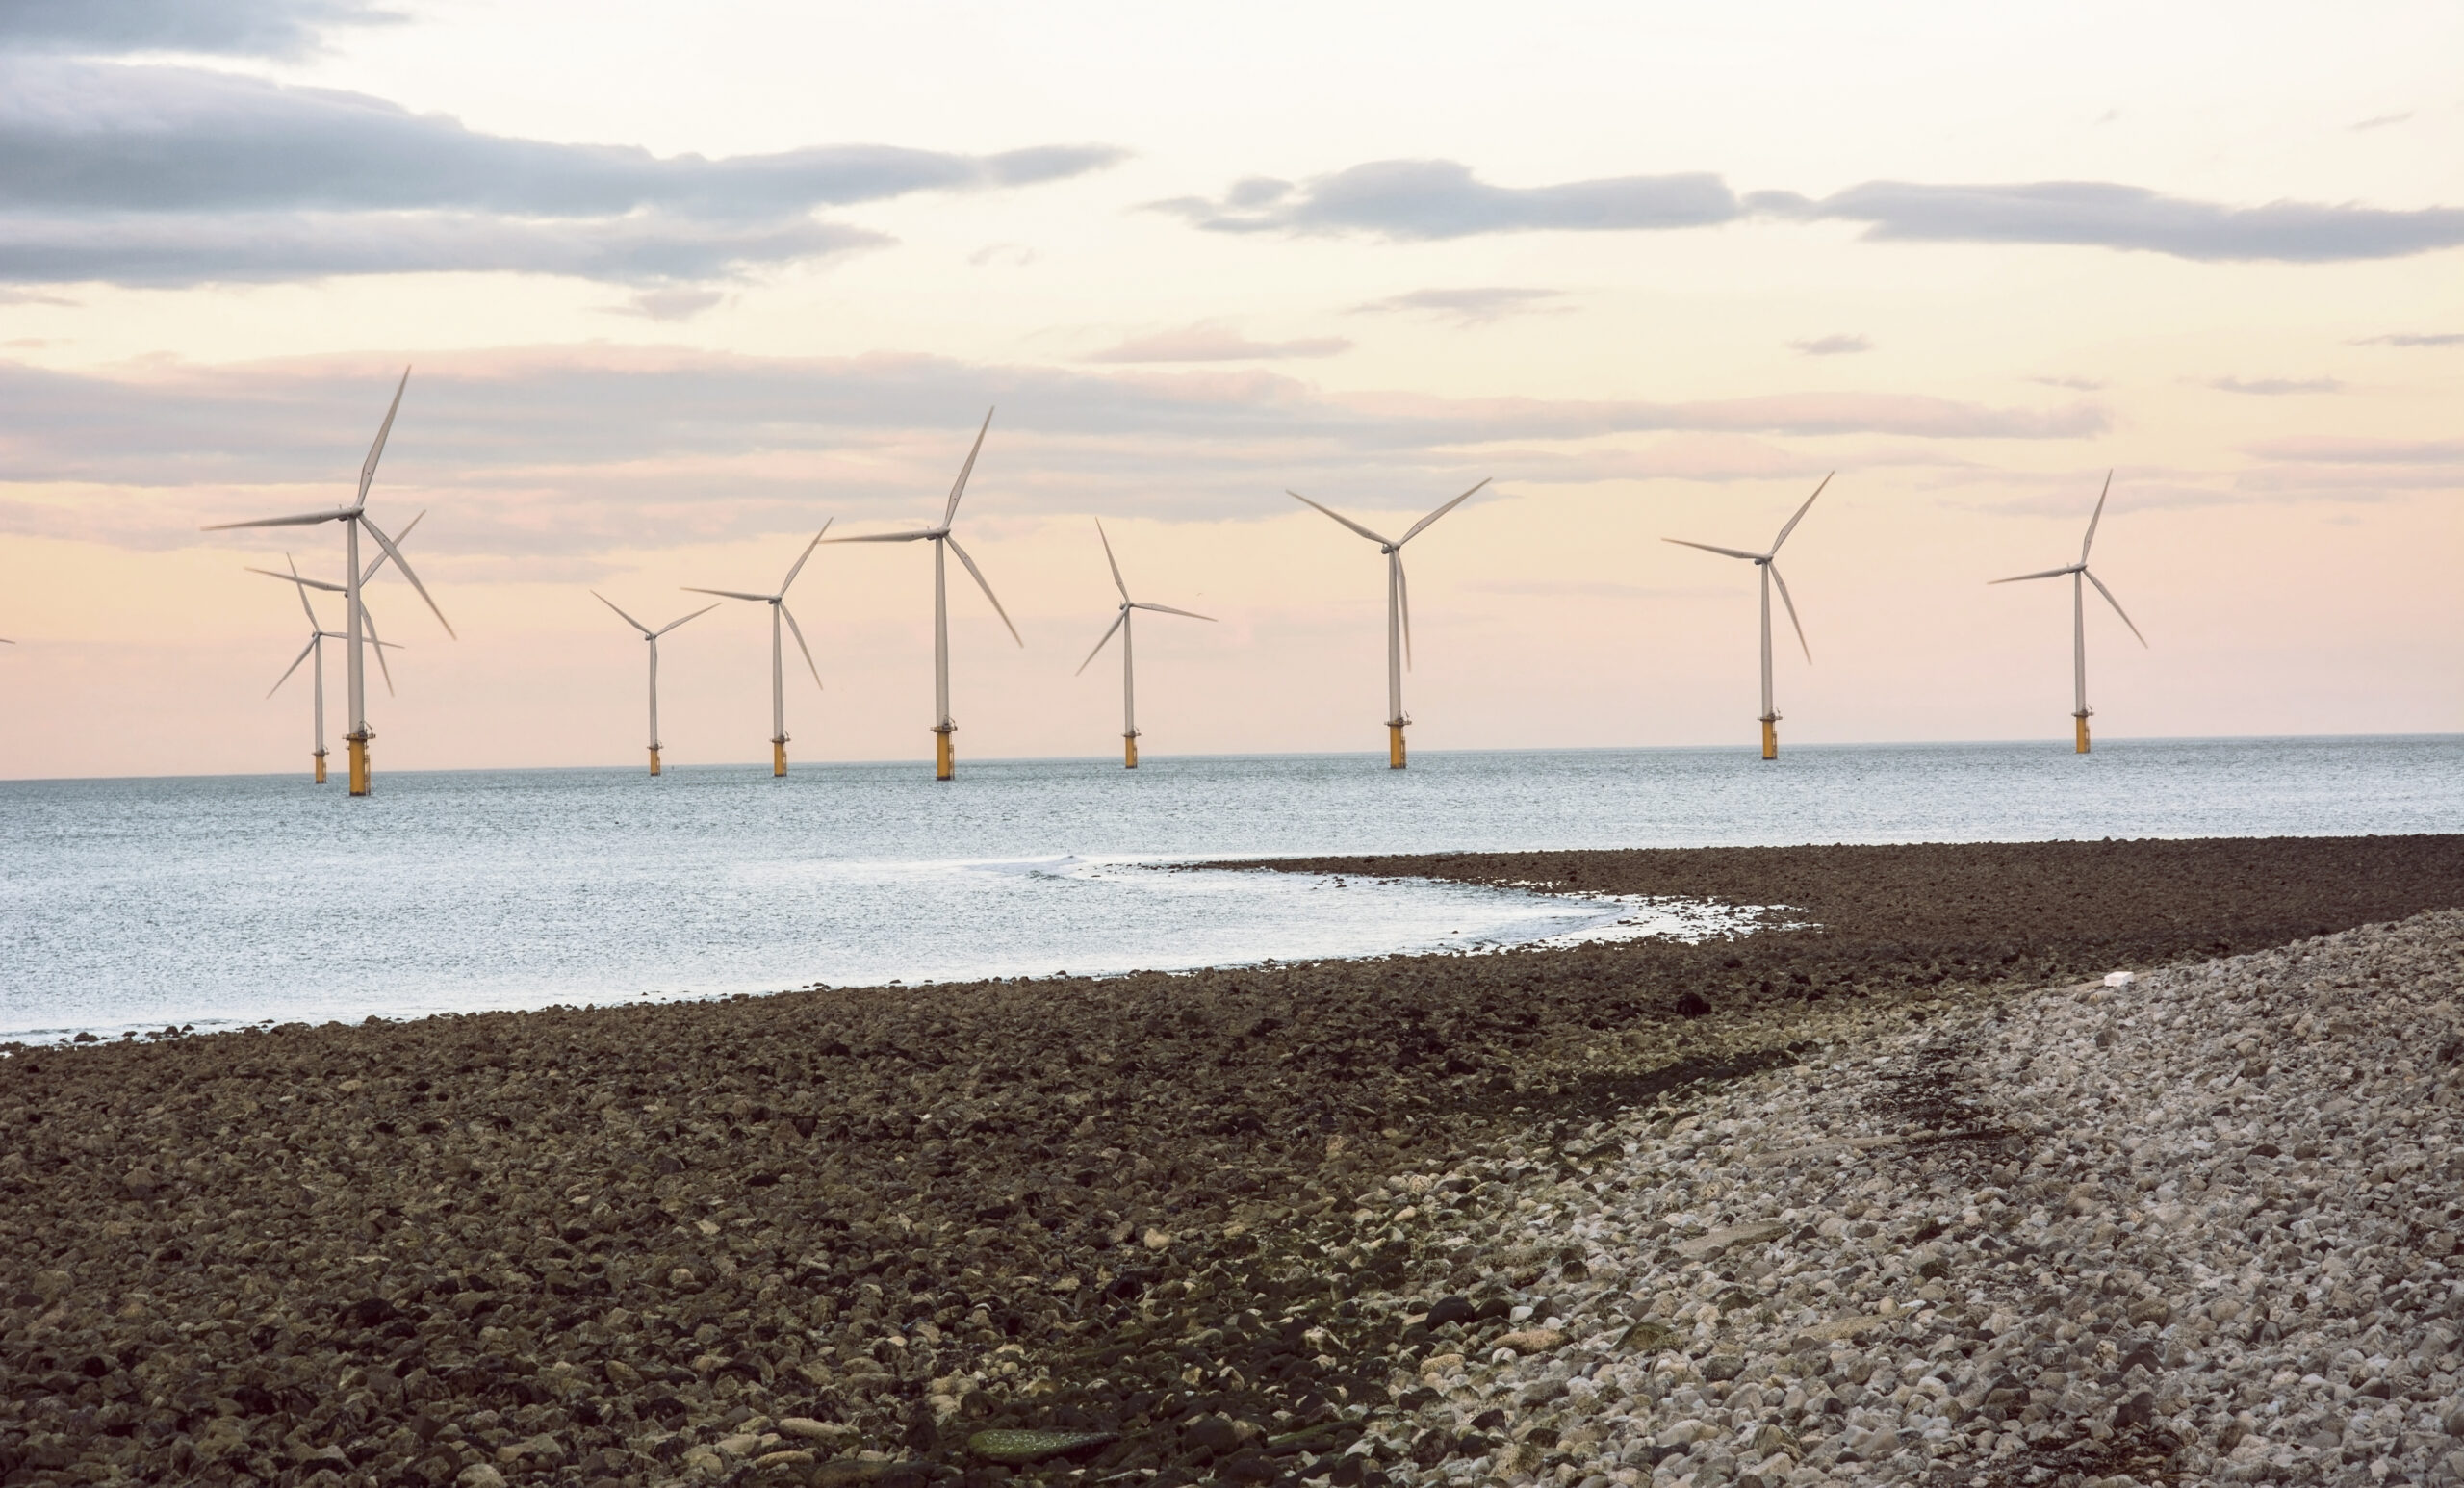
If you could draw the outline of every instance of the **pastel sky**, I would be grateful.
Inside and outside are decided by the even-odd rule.
[[[1383,748],[1383,577],[1377,550],[1283,495],[1288,487],[1392,531],[1486,475],[1495,483],[1412,543],[1415,749],[1755,742],[1753,571],[1662,537],[1759,549],[1827,473],[1838,473],[1783,554],[1813,656],[1780,653],[1783,742],[2068,738],[2068,587],[1985,580],[2071,562],[2100,484],[2115,473],[2093,563],[2150,644],[2099,605],[2088,628],[2098,736],[2464,731],[2464,11],[2451,4],[1590,6],[584,4],[551,0],[18,0],[0,9],[0,778],[303,770],[310,724],[302,678],[265,697],[306,635],[295,599],[249,564],[340,577],[337,529],[206,534],[201,526],[346,500],[397,376],[413,369],[370,510],[391,525],[461,638],[449,640],[395,575],[371,586],[400,694],[372,698],[378,769],[639,761],[643,647],[589,591],[658,624],[702,603],[680,585],[768,589],[818,527],[877,532],[933,518],[988,406],[998,406],[958,528],[1025,636],[1021,650],[962,580],[951,602],[960,757],[1113,754],[1120,723],[1116,653],[1072,675],[1114,613],[1097,516],[1138,596],[1220,618],[1141,622],[1141,721],[1149,754]],[[791,756],[805,760],[930,757],[930,554],[915,545],[822,548],[790,595],[827,686],[790,675]],[[679,764],[766,757],[769,637],[758,607],[732,603],[662,642],[663,734]]]

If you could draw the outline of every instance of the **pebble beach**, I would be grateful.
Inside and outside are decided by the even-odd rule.
[[[506,1013],[10,1051],[0,1079],[0,1483],[1255,1483],[1848,1484],[2450,1483],[2464,1471],[2457,1142],[2464,838],[2394,837],[1512,855],[1277,863],[1259,871],[1432,876],[1764,906],[1767,927],[1737,938],[777,995],[653,1007]]]

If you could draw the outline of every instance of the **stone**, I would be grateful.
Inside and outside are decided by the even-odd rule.
[[[1497,1346],[1526,1356],[1556,1350],[1567,1343],[1568,1335],[1561,1329],[1542,1327],[1516,1330],[1501,1336],[1497,1341]]]

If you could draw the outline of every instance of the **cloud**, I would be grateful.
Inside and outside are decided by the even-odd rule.
[[[2411,110],[2374,116],[2349,126],[2353,132],[2362,132],[2401,124],[2410,121],[2415,115]]]
[[[1816,338],[1790,342],[1788,346],[1804,354],[1817,356],[1861,353],[1872,349],[1873,344],[1868,336],[1857,333],[1835,333]]]
[[[627,305],[606,307],[609,313],[637,316],[655,321],[675,321],[688,319],[715,306],[726,296],[720,291],[672,287],[642,292],[633,295]]]
[[[2207,380],[2203,385],[2219,391],[2244,395],[2277,396],[2337,393],[2346,385],[2333,377],[2296,379],[2278,377],[2248,379],[2228,376]]]
[[[2464,440],[2406,440],[2321,436],[2293,436],[2246,446],[2251,454],[2272,461],[2386,465],[2464,464]]]
[[[1566,296],[1562,291],[1501,286],[1422,289],[1350,307],[1352,313],[1407,313],[1450,320],[1466,327],[1518,315],[1537,313],[1564,313],[1573,307],[1549,303]]]
[[[1091,354],[1086,360],[1104,363],[1187,363],[1327,357],[1351,349],[1352,342],[1339,338],[1311,338],[1278,342],[1255,342],[1219,322],[1202,322],[1189,326],[1127,339],[1116,346]]]
[[[154,52],[292,58],[315,51],[323,32],[336,27],[400,22],[405,16],[361,0],[10,0],[0,7],[0,48],[14,51],[53,51],[95,55]]]
[[[2056,375],[2034,375],[2026,380],[2041,385],[2085,392],[2101,391],[2108,386],[2105,382],[2083,377]]]
[[[1220,198],[1184,197],[1150,204],[1206,230],[1236,233],[1277,232],[1309,235],[1365,231],[1393,239],[1450,239],[1486,233],[1543,230],[1633,230],[1702,226],[1732,220],[1739,214],[1735,197],[1717,176],[1704,173],[1607,178],[1527,188],[1501,187],[1476,180],[1468,166],[1447,160],[1389,160],[1360,165],[1297,185],[1266,177],[1238,182]]]
[[[1111,165],[1122,152],[1104,146],[1049,146],[975,156],[867,143],[817,146],[752,157],[654,156],[635,146],[565,144],[486,134],[367,95],[188,68],[0,56],[0,280],[167,285],[419,270],[539,271],[627,281],[708,278],[886,242],[877,233],[815,219],[812,212],[929,191],[982,191],[1062,179]]]
[[[2354,340],[2351,345],[2381,345],[2403,347],[2436,347],[2464,345],[2464,333],[2447,332],[2443,333],[2393,333]]]

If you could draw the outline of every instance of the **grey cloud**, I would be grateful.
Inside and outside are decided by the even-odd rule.
[[[2348,127],[2355,132],[2363,132],[2401,124],[2409,121],[2415,116],[2412,110],[2374,116],[2358,122]]]
[[[2445,333],[2393,333],[2355,340],[2352,345],[2380,345],[2402,347],[2440,347],[2464,344],[2464,333],[2449,332]]]
[[[2041,385],[2062,388],[2074,391],[2091,392],[2103,390],[2108,384],[2098,380],[2075,376],[2052,375],[2034,375],[2026,380]]]
[[[1551,303],[1565,297],[1564,292],[1547,289],[1494,286],[1430,288],[1409,292],[1354,306],[1351,313],[1408,313],[1451,320],[1464,326],[1479,324],[1517,315],[1536,313],[1560,313],[1572,307]]]
[[[627,305],[607,308],[613,313],[636,316],[655,321],[676,321],[689,319],[715,306],[726,296],[719,291],[676,287],[645,291],[634,295]]]
[[[2209,379],[2204,385],[2215,390],[2243,395],[2263,396],[2278,396],[2337,393],[2343,390],[2345,384],[2332,377],[2298,379],[2278,377],[2245,379],[2233,376]]]
[[[1873,344],[1868,336],[1857,333],[1835,333],[1820,337],[1788,343],[1792,348],[1806,355],[1822,356],[1861,353],[1872,349]]]
[[[1207,322],[1126,339],[1118,345],[1088,356],[1089,361],[1106,363],[1188,363],[1327,357],[1351,349],[1352,342],[1339,338],[1307,338],[1277,342],[1256,342],[1221,323]]]
[[[1369,232],[1398,239],[1448,239],[1494,232],[1546,230],[1625,230],[1691,227],[1725,222],[1739,215],[1735,197],[1716,175],[1702,173],[1607,178],[1527,188],[1502,187],[1480,181],[1461,163],[1443,160],[1391,160],[1358,165],[1300,185],[1258,177],[1238,183],[1219,199],[1186,197],[1150,204],[1209,231],[1313,234]]]
[[[154,52],[294,58],[314,51],[323,32],[338,27],[398,22],[404,16],[363,0],[9,0],[0,6],[0,48],[22,51],[44,50],[99,55]]]

